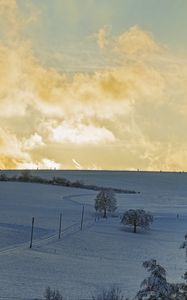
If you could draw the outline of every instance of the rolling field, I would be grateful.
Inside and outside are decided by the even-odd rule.
[[[140,192],[140,194],[116,194],[118,205],[116,217],[110,217],[105,220],[101,218],[95,222],[94,201],[96,192],[80,189],[40,184],[11,182],[0,182],[0,290],[0,299],[28,299],[41,298],[46,287],[57,288],[69,299],[91,299],[92,295],[102,288],[106,288],[114,284],[122,290],[125,296],[133,297],[137,291],[146,274],[141,265],[144,259],[155,258],[167,269],[169,281],[175,282],[179,281],[186,268],[185,263],[185,253],[179,247],[187,230],[187,174],[167,173],[119,172],[56,172],[60,175],[73,180],[81,179],[85,182],[102,186],[109,186],[122,188],[133,189]],[[143,231],[139,230],[137,234],[133,234],[131,229],[120,224],[120,216],[128,208],[142,208],[153,213],[154,221],[149,231]],[[35,217],[33,248],[29,248],[32,217]],[[38,171],[40,176],[47,177],[53,177],[55,171]],[[59,216],[62,211],[62,233],[60,241],[58,237]],[[79,230],[83,203],[85,207],[83,230]]]

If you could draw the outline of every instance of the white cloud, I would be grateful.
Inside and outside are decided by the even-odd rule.
[[[62,165],[52,160],[45,158],[44,157],[41,161],[37,162],[28,162],[20,163],[17,165],[17,169],[53,169],[51,170],[57,169],[61,169],[62,167]]]
[[[103,127],[97,127],[93,125],[77,124],[72,124],[67,122],[63,122],[62,124],[56,127],[54,127],[48,128],[49,132],[49,139],[51,142],[60,143],[70,143],[79,145],[84,144],[96,144],[100,143],[113,142],[115,141],[115,137],[112,132],[107,129]]]
[[[23,149],[27,151],[30,150],[32,150],[36,148],[41,147],[45,145],[43,141],[43,139],[39,134],[35,133],[28,139],[25,139],[23,142]]]

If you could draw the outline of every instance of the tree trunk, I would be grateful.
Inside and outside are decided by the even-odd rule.
[[[137,231],[137,225],[135,220],[134,222],[134,233],[138,232]]]
[[[106,208],[104,209],[103,218],[106,218],[107,217],[106,212]]]

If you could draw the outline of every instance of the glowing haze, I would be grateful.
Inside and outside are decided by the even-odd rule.
[[[158,1],[148,0],[136,1],[118,0],[114,1],[78,0],[29,1],[25,0],[0,0],[0,169],[10,168],[109,169],[187,170],[187,58],[186,21],[183,12],[187,11],[187,2],[182,0],[174,1]],[[157,20],[152,18],[153,10]]]

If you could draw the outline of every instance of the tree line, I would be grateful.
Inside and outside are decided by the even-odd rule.
[[[4,173],[0,173],[0,181],[8,182],[6,181],[15,182],[27,182],[44,184],[48,184],[60,186],[76,188],[87,189],[95,191],[99,191],[103,189],[103,187],[91,184],[86,184],[81,180],[72,181],[66,178],[62,177],[58,177],[54,176],[53,178],[49,179],[34,175],[32,173],[30,170],[22,170],[20,174],[21,175],[17,175],[9,176]],[[140,193],[133,190],[114,188],[113,187],[109,189],[113,190],[116,193],[129,194],[133,194]]]

